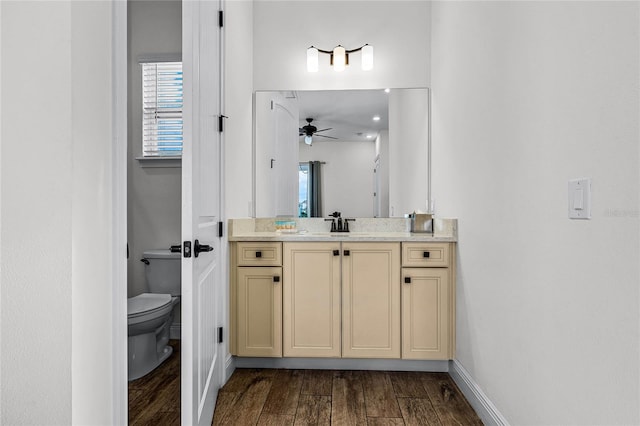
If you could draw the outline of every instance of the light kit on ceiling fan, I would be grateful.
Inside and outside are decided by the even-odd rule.
[[[325,131],[332,130],[332,128],[319,129],[311,123],[315,120],[312,118],[305,118],[307,124],[299,128],[299,136],[304,136],[304,141],[306,145],[311,145],[313,141],[313,137],[316,136],[325,138],[330,139],[338,139],[331,136],[320,134],[320,133]]]
[[[319,69],[319,53],[322,53],[330,55],[330,63],[333,67],[334,71],[339,72],[343,71],[349,63],[349,55],[353,53],[362,51],[361,66],[363,71],[368,71],[373,69],[373,46],[366,44],[358,48],[349,50],[340,45],[336,46],[333,50],[324,50],[312,46],[307,49],[307,68],[308,72],[317,72]]]

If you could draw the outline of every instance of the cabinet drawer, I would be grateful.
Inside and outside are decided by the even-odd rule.
[[[402,244],[402,267],[446,267],[450,266],[450,244],[446,243],[438,243],[406,242]]]
[[[237,266],[281,266],[282,262],[282,243],[278,242],[239,242],[237,245]]]

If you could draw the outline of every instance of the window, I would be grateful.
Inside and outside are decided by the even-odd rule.
[[[181,62],[158,62],[156,63],[142,63],[143,99],[143,140],[142,153],[144,157],[181,156],[183,143],[183,121],[182,117],[183,99],[183,78]]]

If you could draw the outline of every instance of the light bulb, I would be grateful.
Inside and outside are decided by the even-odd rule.
[[[312,46],[311,47],[307,49],[307,68],[308,72],[317,72],[319,68],[318,49]]]
[[[367,45],[363,46],[362,49],[362,70],[367,71],[372,70],[373,68],[373,46],[371,46],[367,44]]]
[[[346,67],[346,52],[345,48],[339,45],[340,46],[335,47],[333,51],[333,66],[335,71],[338,72],[344,71]]]
[[[310,145],[312,144],[312,136],[306,135],[304,139],[305,144]]]

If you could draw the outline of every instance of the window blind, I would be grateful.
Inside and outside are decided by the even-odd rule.
[[[174,156],[181,156],[183,143],[183,121],[182,117],[183,99],[183,78],[181,62],[162,62],[158,63],[142,63],[143,95],[143,145],[142,149],[143,157]]]

